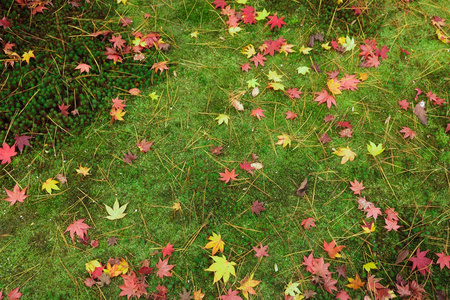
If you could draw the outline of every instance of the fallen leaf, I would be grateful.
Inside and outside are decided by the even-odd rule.
[[[218,179],[227,183],[231,180],[236,180],[236,178],[238,175],[239,174],[235,174],[235,169],[234,169],[230,172],[226,168],[224,173],[220,173],[219,171],[219,175],[222,177]]]
[[[367,144],[367,149],[369,153],[370,154],[374,157],[377,156],[382,153],[385,149],[382,145],[381,143],[377,145],[376,146],[373,142],[369,141],[369,144]]]
[[[60,188],[55,184],[59,183],[58,181],[51,179],[53,178],[48,178],[42,185],[42,190],[45,189],[50,195],[52,192],[52,190],[60,190]]]
[[[307,178],[305,178],[297,189],[297,191],[296,192],[299,197],[303,197],[306,193],[306,191],[308,188],[309,187]]]
[[[222,239],[220,234],[215,234],[213,231],[212,236],[211,236],[207,239],[211,241],[207,243],[204,248],[207,249],[212,248],[212,255],[213,255],[219,251],[222,253],[223,253],[225,244]]]
[[[428,119],[426,110],[425,109],[425,103],[424,101],[420,101],[415,107],[414,109],[414,113],[419,119],[421,123],[425,125],[426,124],[428,123]]]
[[[29,196],[27,195],[25,195],[27,187],[26,187],[21,190],[20,189],[19,184],[18,186],[17,182],[13,189],[13,191],[11,191],[5,188],[4,189],[8,197],[3,200],[10,202],[10,206],[14,205],[17,202],[22,202],[22,204],[27,197]]]
[[[342,157],[341,164],[345,164],[348,161],[353,161],[356,156],[356,154],[357,153],[353,152],[348,146],[344,148],[339,148],[332,153],[336,155]]]
[[[124,212],[127,207],[127,205],[128,203],[121,206],[120,205],[117,199],[116,199],[114,204],[112,208],[105,204],[105,207],[109,216],[106,217],[107,219],[112,220],[120,219],[124,217],[125,217],[126,214]]]
[[[236,263],[227,261],[225,257],[222,254],[222,257],[215,256],[211,256],[211,257],[214,261],[214,263],[207,269],[204,271],[209,271],[214,272],[214,279],[213,283],[214,283],[218,282],[221,278],[225,284],[229,279],[230,275],[236,276],[235,274],[235,270],[234,265],[236,265]]]

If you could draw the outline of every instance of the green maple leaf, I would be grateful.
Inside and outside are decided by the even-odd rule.
[[[254,87],[259,86],[259,82],[258,84],[257,79],[254,78],[247,81],[248,88],[256,88]]]
[[[309,73],[310,69],[310,68],[305,66],[301,66],[297,68],[298,75],[299,74],[306,75],[304,74]]]
[[[270,14],[270,12],[267,12],[267,11],[264,7],[263,11],[259,12],[257,12],[257,16],[254,18],[259,21],[262,20],[266,19]]]
[[[122,206],[120,206],[118,200],[116,200],[112,208],[105,204],[106,209],[109,215],[109,216],[105,217],[110,220],[114,220],[123,218],[126,214],[124,212],[126,208],[128,203]]]
[[[382,153],[385,149],[386,148],[383,148],[381,143],[377,145],[376,145],[372,142],[370,140],[368,146],[367,144],[367,149],[369,153],[370,154],[374,157]]]
[[[301,292],[298,288],[298,287],[300,284],[301,283],[297,282],[292,283],[292,280],[286,287],[285,291],[285,295],[296,296],[296,295],[301,293]]]
[[[214,275],[214,282],[212,283],[215,283],[221,279],[223,279],[224,283],[226,283],[231,275],[236,276],[235,274],[235,270],[234,266],[237,263],[233,262],[228,262],[225,257],[225,256],[222,255],[222,257],[215,256],[211,256],[211,257],[214,261],[214,263],[207,269],[204,271],[211,271],[215,272]]]
[[[227,125],[228,125],[228,120],[229,122],[230,118],[228,115],[223,114],[219,114],[218,117],[215,118],[216,121],[217,119],[218,125],[222,125],[220,124],[224,123]]]
[[[347,51],[349,51],[353,49],[356,45],[353,36],[350,40],[350,36],[349,38],[347,35],[346,40],[342,45],[346,50]]]

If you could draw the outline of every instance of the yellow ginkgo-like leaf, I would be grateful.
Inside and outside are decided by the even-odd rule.
[[[382,153],[385,149],[382,145],[381,143],[377,145],[376,145],[372,142],[370,140],[368,145],[367,143],[367,149],[369,153],[370,154],[374,157]]]
[[[50,195],[52,192],[52,190],[60,190],[60,189],[56,184],[60,183],[59,182],[50,178],[43,183],[42,188],[43,189],[45,189]]]
[[[109,215],[109,216],[105,217],[110,220],[114,220],[123,218],[126,214],[124,212],[127,207],[127,205],[128,203],[122,206],[121,207],[117,199],[116,200],[112,208],[105,204],[105,207]]]
[[[338,81],[333,80],[335,79],[331,79],[327,81],[327,86],[331,92],[335,95],[340,94],[342,94],[341,90],[339,88],[341,85],[342,84]]]
[[[332,153],[336,155],[342,157],[341,164],[345,164],[348,161],[353,161],[356,156],[356,154],[357,153],[353,152],[348,146],[344,148],[339,148]]]
[[[330,47],[329,42],[321,44],[321,47],[326,50],[330,50],[331,49],[331,45]]]
[[[371,262],[367,263],[363,265],[363,269],[367,272],[368,272],[372,269],[378,269],[375,263],[374,262]]]
[[[297,68],[297,69],[298,74],[306,75],[304,74],[309,73],[310,69],[309,67],[305,66],[301,66]]]
[[[230,121],[230,117],[227,115],[223,114],[219,114],[218,117],[215,118],[215,120],[217,120],[218,125],[222,125],[220,124],[225,123],[227,126],[228,124],[229,119]]]
[[[205,249],[213,248],[212,249],[212,255],[213,255],[219,251],[222,253],[223,253],[225,244],[222,239],[220,234],[217,234],[213,232],[211,236],[207,239],[211,241],[209,242],[205,245]]]
[[[214,261],[214,263],[207,269],[204,271],[210,271],[214,272],[214,282],[212,283],[215,283],[221,279],[226,283],[229,279],[230,275],[236,276],[235,274],[235,270],[234,265],[236,265],[236,263],[227,261],[225,257],[222,254],[222,257],[215,256],[211,256]]]

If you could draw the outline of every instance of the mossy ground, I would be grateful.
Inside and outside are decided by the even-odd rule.
[[[258,47],[265,40],[282,36],[297,47],[308,43],[311,32],[322,31],[327,40],[345,35],[354,17],[350,14],[347,21],[340,21],[319,9],[314,1],[302,4],[294,1],[251,1],[258,10],[264,8],[286,18],[288,26],[272,31],[263,23],[246,27],[233,38],[228,34],[221,15],[208,1],[130,1],[119,13],[134,20],[133,27],[143,32],[159,31],[172,46],[167,56],[170,68],[159,83],[144,90],[141,96],[131,96],[118,90],[116,94],[128,104],[125,121],[112,124],[107,110],[102,110],[87,128],[54,144],[54,132],[49,132],[46,144],[37,145],[2,168],[0,180],[2,188],[12,189],[15,183],[28,187],[29,198],[19,208],[2,203],[0,239],[0,287],[6,290],[20,286],[24,299],[117,298],[122,279],[113,279],[111,285],[100,288],[86,288],[83,282],[87,275],[84,264],[96,258],[105,263],[110,257],[124,257],[135,271],[143,259],[150,259],[153,265],[159,256],[152,254],[170,242],[176,249],[169,262],[175,265],[172,278],[157,279],[151,276],[149,291],[153,292],[157,284],[167,285],[171,299],[176,299],[184,286],[188,290],[202,289],[206,299],[213,299],[251,273],[260,282],[257,289],[259,299],[282,299],[286,283],[298,281],[300,290],[313,289],[319,299],[335,299],[319,286],[312,285],[301,261],[313,250],[315,256],[327,256],[322,249],[323,241],[336,240],[339,245],[345,245],[342,258],[330,260],[330,271],[345,263],[350,278],[357,273],[365,277],[362,265],[373,260],[379,268],[374,274],[393,290],[397,273],[423,284],[432,299],[440,289],[449,292],[448,278],[450,270],[432,266],[432,277],[412,272],[410,263],[394,264],[397,254],[407,247],[412,253],[419,245],[435,261],[434,253],[449,251],[449,135],[444,133],[449,117],[448,105],[437,107],[428,106],[429,123],[425,126],[409,111],[400,110],[397,102],[402,99],[414,100],[416,86],[449,101],[449,47],[437,40],[429,20],[431,16],[450,17],[444,1],[419,1],[408,4],[397,1],[370,2],[366,21],[383,16],[381,22],[367,34],[367,25],[349,29],[358,44],[369,37],[390,48],[388,56],[377,69],[361,69],[358,48],[342,55],[316,46],[309,56],[298,53],[270,56],[264,67],[245,73],[238,66],[248,60],[240,52],[249,42]],[[354,179],[365,182],[363,195],[383,210],[393,206],[399,213],[401,229],[397,232],[386,232],[382,218],[376,221],[377,230],[368,236],[360,229],[366,215],[359,210],[348,183]],[[314,102],[315,94],[326,85],[326,73],[337,69],[346,74],[367,72],[369,77],[356,91],[337,96],[337,106],[330,110]],[[212,232],[220,233],[225,241],[225,257],[237,263],[236,274],[227,284],[212,284],[212,273],[203,271],[211,265],[210,251],[203,248]],[[83,218],[90,227],[89,238],[99,240],[99,248],[73,243],[65,230],[71,222]],[[300,99],[292,101],[281,92],[264,89],[269,69],[283,74],[285,86],[300,88],[303,93]],[[248,90],[246,81],[257,77],[262,93],[254,99],[248,92],[241,98],[246,110],[238,113],[229,103],[230,94]],[[104,204],[112,205],[116,199],[128,205],[125,219],[107,221]],[[354,130],[353,138],[340,138],[335,123],[324,123],[323,118],[330,113],[336,116],[336,121],[350,121]],[[67,176],[68,182],[50,196],[41,190],[42,182],[60,173]],[[241,161],[250,159],[255,152],[265,167],[251,176],[238,168]],[[355,160],[342,165],[331,149],[348,146],[358,154]],[[238,170],[238,180],[226,185],[217,178],[225,168]],[[375,159],[365,151],[369,140],[387,148]],[[135,144],[143,138],[154,141],[152,152],[139,154]],[[269,256],[259,261],[251,249],[261,242],[268,245]],[[315,61],[325,73],[296,74],[298,66],[310,66]],[[304,198],[296,197],[296,189],[306,176],[311,184]],[[419,135],[413,140],[404,140],[398,131],[404,126],[412,128]],[[352,291],[344,287],[349,281],[340,277],[337,287],[348,291],[352,298],[362,298],[364,290]],[[293,140],[291,147],[275,146],[278,134],[289,134]],[[266,210],[257,217],[249,209],[254,200],[264,201]],[[317,228],[305,231],[299,223],[308,216],[316,219]],[[80,165],[91,167],[91,176],[82,179],[74,170]],[[121,157],[129,150],[139,157],[132,165],[123,162]],[[230,125],[218,125],[215,120],[218,114],[231,115]],[[260,121],[249,115],[257,107],[264,109],[265,118]],[[298,112],[299,119],[290,122],[283,114],[288,110]],[[318,139],[326,131],[334,141],[322,146]],[[210,147],[224,146],[223,154],[217,157],[209,152]],[[118,246],[108,247],[107,237],[118,237]],[[181,212],[170,209],[175,201],[181,203]],[[161,96],[157,101],[147,96],[152,91]],[[412,52],[409,56],[402,54],[400,47]],[[190,37],[197,30],[198,38]]]

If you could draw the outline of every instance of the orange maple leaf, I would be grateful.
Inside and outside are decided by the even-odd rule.
[[[337,252],[339,252],[346,246],[336,246],[335,248],[336,243],[334,240],[328,244],[325,240],[323,246],[323,248],[324,250],[328,252],[329,257],[333,259],[336,257],[341,257],[341,255]]]
[[[222,177],[218,179],[221,180],[227,183],[231,180],[236,180],[236,178],[238,175],[239,174],[235,174],[235,169],[234,169],[230,172],[226,168],[224,173],[220,173],[219,171],[219,175]]]
[[[168,61],[162,61],[160,62],[154,63],[151,68],[151,69],[155,71],[156,74],[159,69],[160,73],[161,73],[165,70],[169,70],[169,67],[167,65]]]
[[[355,279],[351,278],[348,278],[348,280],[350,283],[345,286],[351,288],[355,290],[360,288],[364,286],[365,282],[362,282],[358,274],[356,274]]]

